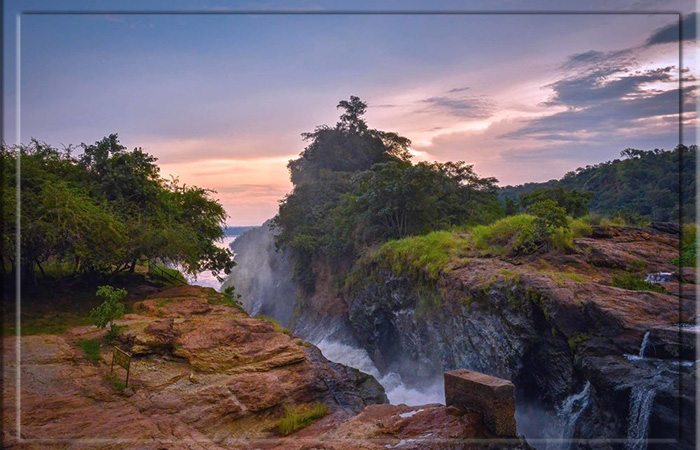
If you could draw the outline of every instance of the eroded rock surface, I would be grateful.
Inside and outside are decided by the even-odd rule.
[[[4,337],[4,441],[7,448],[86,448],[203,449],[240,448],[240,444],[278,439],[276,425],[285,407],[320,402],[329,405],[329,416],[338,421],[352,417],[368,405],[387,401],[383,389],[373,377],[344,366],[328,362],[316,348],[288,334],[274,323],[249,317],[245,312],[222,304],[224,298],[212,289],[185,286],[165,291],[134,305],[134,313],[117,322],[122,328],[119,346],[133,353],[129,386],[121,392],[108,379],[111,350],[103,344],[100,363],[91,363],[77,345],[80,339],[100,339],[104,332],[85,326],[60,336],[23,336],[19,344],[21,353],[20,379],[15,376],[18,360],[16,337]],[[20,383],[20,431],[16,424],[16,387]],[[116,379],[124,380],[124,370],[115,367]],[[22,441],[15,439],[19,431]]]
[[[398,372],[408,382],[441,377],[443,371],[467,368],[512,381],[516,386],[517,405],[525,408],[521,420],[536,412],[542,416],[539,426],[525,423],[518,431],[540,438],[626,438],[637,425],[647,427],[649,438],[679,439],[674,448],[693,448],[695,440],[694,360],[678,363],[638,358],[643,339],[647,331],[679,327],[679,323],[692,323],[695,318],[695,286],[687,283],[695,272],[678,270],[671,262],[678,254],[678,234],[666,227],[634,228],[612,227],[595,229],[592,237],[575,240],[573,250],[518,258],[481,255],[461,259],[443,273],[436,287],[440,299],[428,302],[418,282],[377,268],[371,277],[347,297],[349,320],[354,334],[381,370]],[[642,278],[649,272],[672,272],[675,280],[663,285],[665,292],[625,289],[613,286],[614,277],[631,274]],[[688,360],[689,344],[677,342],[679,334],[666,333],[659,350],[665,348],[665,358],[680,354]],[[548,428],[557,431],[555,435],[537,434]],[[639,392],[647,392],[646,403],[639,401]],[[612,444],[598,443],[599,448],[613,448]],[[662,340],[657,331],[654,340]]]

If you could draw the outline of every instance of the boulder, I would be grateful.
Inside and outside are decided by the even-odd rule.
[[[469,411],[474,411],[482,414],[484,423],[495,435],[503,437],[516,437],[514,385],[510,381],[481,373],[464,369],[460,369],[444,373],[446,405],[465,408]]]

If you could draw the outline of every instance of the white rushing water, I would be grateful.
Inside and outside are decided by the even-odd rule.
[[[557,410],[557,415],[562,423],[562,428],[561,439],[565,440],[569,440],[573,438],[577,422],[582,413],[589,405],[591,397],[591,383],[587,381],[581,392],[569,396],[560,406]],[[571,447],[571,443],[564,442],[562,447],[567,449]]]
[[[645,450],[647,447],[646,437],[647,438],[649,426],[649,420],[656,392],[651,386],[640,385],[632,388],[629,410],[628,433],[629,442],[625,446],[625,450]]]
[[[189,284],[213,288],[217,290],[220,288],[222,283],[209,271],[203,271],[194,276],[185,275]],[[222,241],[215,242],[216,245],[221,248],[230,248],[230,244],[233,243],[238,236],[224,236]]]
[[[349,366],[374,376],[385,389],[388,398],[391,404],[403,404],[414,406],[435,403],[444,404],[444,385],[442,380],[434,380],[419,387],[407,387],[403,382],[399,374],[391,372],[381,375],[365,350],[347,345],[340,342],[324,339],[316,344],[324,356],[331,361]]]
[[[642,343],[640,347],[639,357],[644,358],[646,350],[649,344],[649,339],[650,333],[648,330],[644,335]]]

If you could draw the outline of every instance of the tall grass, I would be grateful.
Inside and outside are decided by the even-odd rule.
[[[474,248],[495,255],[500,255],[520,250],[527,246],[531,245],[535,238],[534,217],[526,214],[511,216],[499,220],[489,225],[480,225],[473,227],[469,230]]]
[[[312,405],[303,405],[295,408],[291,408],[285,405],[285,415],[279,420],[278,428],[280,435],[286,436],[312,424],[317,420],[327,415],[328,413],[328,406],[324,403],[316,403]]]
[[[384,244],[375,255],[375,260],[382,266],[391,268],[392,272],[397,275],[405,275],[413,278],[428,281],[436,281],[442,272],[446,270],[452,258],[466,252],[469,247],[469,242],[459,231],[436,231],[424,235],[390,241]]]

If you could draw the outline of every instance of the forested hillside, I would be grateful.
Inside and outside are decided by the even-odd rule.
[[[552,180],[542,183],[528,183],[516,186],[506,186],[500,190],[500,197],[504,201],[509,198],[518,201],[520,195],[532,192],[539,189],[561,186],[570,189],[593,193],[589,206],[590,212],[602,215],[637,214],[654,221],[677,221],[679,217],[679,187],[680,185],[683,204],[683,222],[692,222],[695,217],[696,185],[695,174],[697,145],[676,147],[673,151],[627,149],[621,152],[621,158],[580,168],[568,173],[560,180]]]

